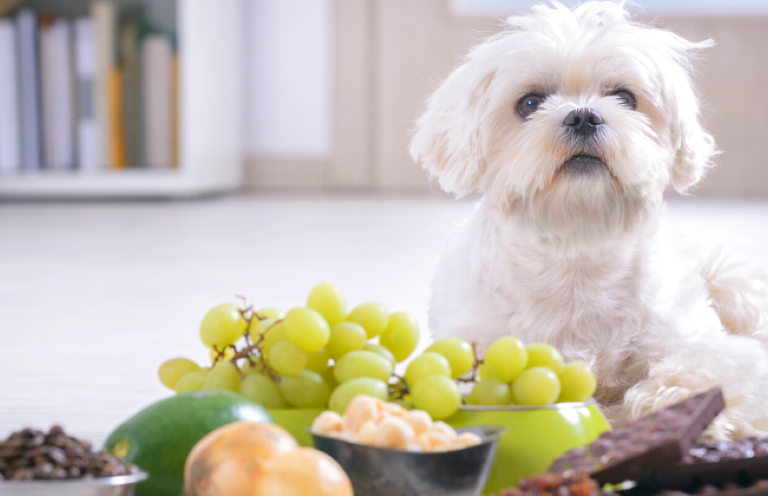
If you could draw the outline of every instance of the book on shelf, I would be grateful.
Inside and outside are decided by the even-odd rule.
[[[65,19],[55,18],[52,23],[40,26],[41,54],[41,65],[43,97],[44,143],[46,168],[58,170],[74,169],[74,96],[72,74],[71,41],[71,22]]]
[[[96,73],[96,50],[94,22],[90,17],[76,19],[75,24],[74,54],[75,60],[75,77],[77,92],[77,115],[76,122],[77,144],[76,149],[77,161],[77,168],[81,170],[93,171],[99,168],[100,159],[98,144],[100,138],[94,108],[95,97],[94,92]]]
[[[22,139],[22,170],[30,171],[39,170],[43,164],[41,144],[41,121],[40,80],[38,62],[38,42],[37,15],[30,8],[23,8],[18,12],[16,17],[18,61],[19,74],[20,124]]]
[[[21,162],[21,139],[19,131],[19,124],[20,120],[18,104],[18,81],[16,41],[16,30],[15,23],[10,19],[0,19],[0,173],[8,173],[20,170]]]
[[[144,100],[143,128],[146,132],[145,153],[145,162],[150,167],[170,167],[173,163],[173,124],[171,114],[173,107],[173,56],[170,42],[166,36],[152,34],[146,37],[142,43],[142,84]]]
[[[142,163],[141,152],[139,115],[141,107],[141,100],[139,80],[140,67],[138,47],[139,41],[139,25],[135,22],[128,22],[120,27],[119,48],[123,82],[122,86],[124,132],[127,164],[137,165]]]
[[[112,72],[115,65],[115,7],[110,1],[99,0],[91,4],[91,16],[94,22],[96,53],[96,73],[94,93],[94,106],[97,134],[101,137],[97,153],[100,158],[99,163],[102,168],[120,168],[113,160],[114,155],[112,147],[114,133],[111,125],[114,120],[111,110],[111,102],[110,93]]]
[[[123,72],[119,67],[115,66],[110,71],[108,77],[108,101],[109,127],[110,135],[109,139],[111,155],[110,162],[113,168],[120,169],[127,167],[127,156],[125,139],[123,109]]]

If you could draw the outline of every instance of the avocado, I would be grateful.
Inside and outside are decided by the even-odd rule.
[[[160,401],[145,408],[116,428],[105,442],[104,450],[108,453],[135,464],[142,470],[149,473],[149,479],[137,485],[136,496],[179,496],[183,490],[184,463],[188,454],[199,440],[212,431],[222,426],[238,420],[273,423],[273,419],[259,404],[233,392],[221,390],[200,390],[180,394]]]

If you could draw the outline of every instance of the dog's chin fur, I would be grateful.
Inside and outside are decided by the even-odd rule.
[[[632,233],[660,207],[661,203],[647,198],[637,188],[623,188],[617,179],[606,169],[585,173],[572,173],[561,171],[556,174],[550,185],[526,199],[510,202],[502,212],[506,212],[510,222],[514,223],[520,232],[530,233],[532,241],[540,250],[554,252],[566,257],[588,254],[601,245],[610,245]]]
[[[597,397],[614,423],[633,419],[719,383],[724,387],[728,408],[707,433],[718,439],[768,433],[768,284],[753,271],[718,256],[703,259],[665,233],[663,195],[668,186],[684,193],[701,179],[717,154],[712,138],[700,124],[699,104],[689,75],[693,58],[712,42],[693,43],[666,31],[642,26],[629,20],[621,2],[587,2],[571,10],[555,2],[508,20],[508,29],[477,46],[432,95],[415,131],[411,155],[437,178],[442,188],[460,197],[478,190],[484,195],[472,220],[455,230],[435,274],[429,324],[435,337],[456,336],[479,342],[481,350],[499,337],[513,333],[527,342],[546,342],[558,347],[568,360],[579,359],[591,363],[598,377]],[[603,121],[593,134],[577,133],[566,125],[566,116],[576,109],[592,109]],[[518,116],[518,101],[531,91],[546,97],[530,116]],[[613,94],[621,89],[636,96],[636,108]]]

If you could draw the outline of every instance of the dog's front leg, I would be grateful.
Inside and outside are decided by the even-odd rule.
[[[716,419],[705,433],[707,437],[718,440],[737,439],[756,435],[763,436],[768,435],[768,349],[760,341],[740,336],[729,336],[722,332],[712,336],[700,336],[686,343],[686,349],[669,355],[651,366],[647,377],[627,392],[622,405],[608,409],[608,414],[615,423],[636,419],[683,400],[711,387],[722,386],[726,402],[726,410]]]

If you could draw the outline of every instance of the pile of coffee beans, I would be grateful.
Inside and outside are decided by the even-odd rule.
[[[517,487],[503,489],[495,496],[603,496],[604,494],[599,484],[584,473],[577,474],[571,471],[557,474],[545,473],[522,479],[518,483]]]
[[[54,426],[47,432],[28,428],[13,433],[5,440],[0,442],[0,480],[45,480],[107,477],[134,474],[140,470],[134,465],[125,463],[118,459],[103,452],[94,452],[90,442],[68,436],[60,426]]]

